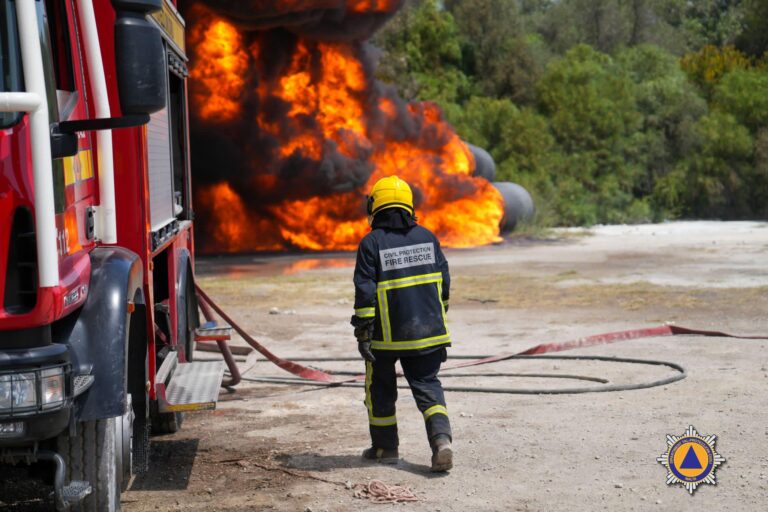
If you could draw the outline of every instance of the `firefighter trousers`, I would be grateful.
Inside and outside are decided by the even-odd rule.
[[[375,350],[376,362],[366,362],[365,402],[368,412],[370,433],[373,447],[389,449],[397,448],[399,444],[396,415],[397,384],[395,364],[398,358]],[[442,386],[437,376],[442,362],[446,361],[447,353],[445,348],[441,348],[425,355],[404,356],[399,358],[405,376],[417,405],[423,416],[430,445],[434,446],[434,439],[440,435],[452,436],[451,429]]]

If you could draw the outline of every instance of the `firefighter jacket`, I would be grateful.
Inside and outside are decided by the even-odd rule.
[[[415,355],[425,354],[450,344],[450,335],[447,327],[445,311],[449,297],[450,278],[447,262],[441,250],[438,239],[428,230],[412,221],[402,229],[391,229],[378,226],[375,219],[372,231],[364,237],[359,246],[354,276],[355,294],[355,315],[352,320],[353,326],[373,322],[372,349],[394,356]]]

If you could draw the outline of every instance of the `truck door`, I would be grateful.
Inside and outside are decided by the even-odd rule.
[[[44,64],[50,104],[57,107],[49,109],[50,122],[89,119],[89,114],[82,62],[78,54],[77,33],[75,25],[73,0],[47,0],[37,3],[41,30],[48,32],[41,35]],[[93,244],[93,217],[91,208],[95,198],[94,158],[91,132],[80,132],[78,136],[78,155],[54,160],[54,190],[59,257],[63,259],[82,250],[86,246]]]

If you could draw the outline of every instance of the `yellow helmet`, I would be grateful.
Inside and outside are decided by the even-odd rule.
[[[414,214],[413,201],[413,195],[411,189],[408,184],[397,176],[389,176],[378,180],[372,188],[368,197],[367,208],[368,215],[371,216],[385,209],[398,207],[405,209],[412,215]]]

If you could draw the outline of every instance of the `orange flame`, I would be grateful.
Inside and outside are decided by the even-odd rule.
[[[242,38],[233,26],[220,19],[215,19],[199,6],[195,7],[201,17],[200,29],[190,32],[190,45],[196,47],[200,55],[205,55],[206,59],[199,59],[190,70],[190,77],[197,85],[193,90],[191,99],[204,118],[227,121],[238,115],[240,109],[239,98],[243,91],[245,81],[243,77],[248,68],[248,57],[242,46]]]
[[[207,123],[225,122],[243,115],[242,100],[244,93],[254,94],[260,105],[277,99],[288,106],[279,118],[267,111],[258,111],[253,122],[260,130],[279,141],[271,154],[275,159],[302,158],[320,163],[330,150],[353,161],[363,161],[370,171],[364,189],[339,191],[265,205],[251,204],[227,182],[198,187],[195,200],[208,231],[212,231],[209,250],[231,252],[293,248],[313,250],[353,250],[369,229],[364,210],[364,194],[381,177],[397,174],[414,188],[417,214],[421,224],[435,232],[445,246],[466,247],[499,241],[499,226],[503,213],[503,201],[498,191],[486,180],[472,176],[474,161],[468,149],[443,118],[438,106],[428,103],[411,104],[402,109],[392,98],[377,95],[352,44],[317,42],[298,38],[290,60],[274,78],[264,68],[261,42],[246,42],[234,26],[201,8],[189,41],[193,49],[191,97],[196,116]],[[387,12],[400,0],[347,0],[348,10],[356,12]],[[264,168],[265,162],[253,161],[251,182],[267,193],[276,187],[276,177]],[[398,122],[422,127],[417,136],[407,138],[391,136],[382,126],[399,126]],[[250,72],[260,77],[254,91],[248,91],[244,77]]]
[[[199,189],[196,194],[196,199],[210,217],[206,225],[210,226],[208,235],[212,237],[217,250],[224,252],[238,252],[276,250],[285,249],[282,239],[269,235],[274,232],[267,219],[254,219],[250,216],[242,199],[226,182],[211,186]]]
[[[386,13],[394,11],[399,5],[399,0],[347,0],[347,8],[350,12],[359,13],[369,13],[373,12],[378,13]]]

